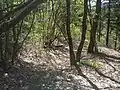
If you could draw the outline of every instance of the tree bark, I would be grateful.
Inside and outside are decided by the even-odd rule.
[[[75,55],[73,50],[73,46],[71,34],[70,27],[70,0],[66,0],[66,12],[67,10],[66,15],[66,27],[68,39],[69,48],[70,58],[70,62],[71,66],[74,65],[75,65]]]
[[[97,0],[96,7],[96,11],[93,21],[93,23],[90,34],[90,42],[88,48],[88,53],[93,53],[98,50],[97,49],[96,46],[97,48],[96,44],[96,35],[98,24],[100,11],[101,5],[101,0]]]
[[[40,4],[44,2],[44,0],[34,0],[23,9],[18,13],[11,19],[4,22],[0,24],[0,35],[4,32],[8,31],[11,27],[13,27],[18,23],[26,17],[24,16],[26,16],[34,9]]]
[[[82,49],[83,48],[86,36],[87,24],[86,26],[87,14],[87,6],[88,0],[84,0],[84,11],[82,25],[82,30],[81,41],[78,47],[76,55],[77,62],[81,61],[80,60]]]
[[[110,0],[109,0],[108,11],[108,16],[107,27],[106,40],[106,46],[109,47],[109,38],[110,26]]]

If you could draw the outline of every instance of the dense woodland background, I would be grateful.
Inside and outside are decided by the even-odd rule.
[[[120,85],[120,63],[120,17],[120,0],[0,0],[0,79],[0,90],[92,90],[92,88],[96,90],[119,90]],[[57,77],[57,70],[61,72],[64,71],[69,78],[68,82],[72,83],[71,84],[67,86],[68,83],[63,83],[66,81],[60,81],[64,84],[56,86],[54,85],[50,87],[48,84],[55,83],[53,77]],[[74,82],[78,81],[77,83],[83,79],[71,81],[73,78],[73,74],[75,78],[76,77],[80,77],[86,80],[84,84],[89,86],[83,86],[82,88],[78,88],[78,86],[82,86],[82,84],[77,84]],[[101,86],[97,83],[101,76],[104,82]],[[55,70],[49,69],[55,65],[57,67]],[[91,72],[95,72],[93,76],[87,75]],[[77,88],[69,87],[75,85],[70,85],[75,84]],[[45,79],[44,75],[48,75],[48,79]],[[37,82],[38,86],[35,87],[36,83],[34,81],[39,80]],[[63,80],[60,78],[62,74],[58,75],[60,80]],[[36,78],[37,76],[42,78],[38,79]],[[95,78],[98,74],[100,77]],[[47,84],[42,81],[46,80]],[[31,82],[27,83],[29,79]],[[52,59],[52,65],[50,63]],[[62,69],[58,69],[59,66]],[[66,76],[63,76],[65,80]],[[18,81],[18,77],[21,78]],[[104,85],[108,83],[108,86]],[[33,85],[33,87],[29,86]],[[29,76],[29,78],[26,77]],[[112,82],[116,84],[111,83]]]

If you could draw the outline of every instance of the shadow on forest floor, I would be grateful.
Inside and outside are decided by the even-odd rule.
[[[19,64],[18,62],[10,71],[5,73],[0,79],[0,90],[92,90],[92,88],[86,80],[80,76],[79,76],[74,67],[72,69],[69,65],[69,56],[68,51],[64,51],[56,50],[52,51],[52,50],[46,52],[44,51],[40,53],[38,50],[40,49],[32,49],[34,48],[21,52],[23,53],[20,56]],[[101,89],[99,90],[120,90],[120,85],[115,83],[112,81],[108,79],[104,78],[96,73],[95,70],[89,67],[82,66],[81,68],[84,74],[95,84]],[[109,76],[119,81],[120,81],[120,67],[119,63],[109,61],[109,62],[106,61],[104,57],[104,59],[100,57],[97,56],[84,54],[82,59],[85,60],[96,60],[102,63],[102,68],[99,69],[104,73],[104,74]],[[115,66],[115,68],[112,67]],[[117,68],[116,69],[116,70],[113,69]]]
[[[22,66],[16,66],[12,68],[9,72],[10,73],[5,73],[5,75],[1,78],[0,79],[0,90],[90,90],[86,88],[89,88],[87,87],[92,88],[89,86],[83,86],[85,85],[81,86],[83,85],[79,83],[78,84],[74,81],[72,76],[70,76],[71,70],[72,69],[58,70],[54,70],[46,68],[43,67],[45,66],[35,66],[31,63],[29,63],[22,61]],[[43,68],[40,68],[41,67]]]

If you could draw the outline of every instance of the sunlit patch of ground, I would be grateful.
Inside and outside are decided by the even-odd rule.
[[[4,76],[1,78],[0,79],[0,90],[92,90],[92,88],[86,80],[80,76],[78,74],[74,67],[71,68],[69,62],[69,54],[67,49],[62,51],[60,50],[45,50],[38,47],[40,46],[36,46],[28,45],[24,51],[21,52],[20,57],[20,61],[21,63],[16,63],[16,66],[12,68],[9,72],[6,72]],[[81,66],[82,70],[86,76],[90,78],[90,80],[100,88],[100,90],[120,90],[120,85],[108,79],[104,78],[96,73],[92,68],[84,66]],[[83,58],[81,59],[86,60],[96,60],[96,61],[101,63],[102,65],[99,69],[106,75],[107,75],[115,79],[116,80],[120,81],[120,65],[119,63],[109,62],[109,64],[103,59],[100,57],[95,56],[91,55],[84,54]],[[111,67],[114,66],[115,68]],[[108,50],[109,52],[111,51],[109,50]]]

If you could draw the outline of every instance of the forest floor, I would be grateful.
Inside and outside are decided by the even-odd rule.
[[[86,80],[79,75],[78,74],[74,67],[70,68],[69,57],[68,48],[61,48],[54,50],[49,50],[51,49],[46,50],[42,49],[38,46],[31,45],[27,45],[21,53],[19,57],[20,58],[19,63],[15,63],[17,64],[8,72],[4,73],[4,77],[3,75],[1,79],[0,77],[0,90],[94,90]],[[101,64],[100,65],[99,70],[107,76],[108,76],[116,80],[118,83],[114,83],[116,82],[112,81],[109,79],[99,75],[94,69],[86,66],[81,66],[81,68],[84,74],[95,84],[101,89],[99,90],[120,90],[120,84],[118,84],[119,82],[120,80],[120,61],[116,59],[108,58],[104,58],[103,56],[99,56],[87,54],[84,51],[82,55],[82,60],[93,60]],[[99,47],[100,51],[101,51],[110,55],[113,55],[117,57],[120,57],[120,53],[117,52],[111,49],[108,49],[103,47]]]

